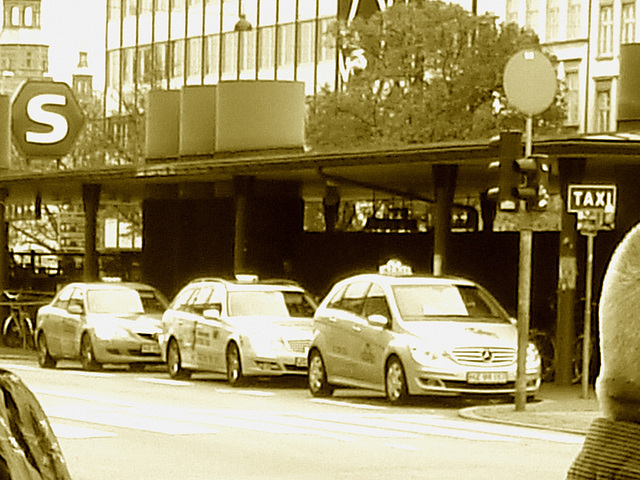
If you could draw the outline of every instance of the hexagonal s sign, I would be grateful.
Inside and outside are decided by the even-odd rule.
[[[69,153],[84,123],[84,115],[70,87],[65,83],[61,82],[29,80],[23,83],[15,93],[12,102],[12,110],[11,115],[13,140],[18,149],[28,158],[59,158]]]

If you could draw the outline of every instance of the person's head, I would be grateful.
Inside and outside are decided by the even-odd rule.
[[[596,388],[600,409],[603,415],[613,420],[640,422],[640,223],[627,233],[616,249],[605,273],[599,305],[599,317],[601,360],[601,366]]]

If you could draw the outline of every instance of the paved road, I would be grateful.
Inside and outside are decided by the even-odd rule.
[[[457,416],[457,409],[468,405],[468,401],[420,399],[405,407],[390,407],[378,393],[342,390],[329,399],[314,399],[306,392],[303,381],[256,382],[245,388],[236,389],[214,376],[196,376],[190,381],[173,381],[162,371],[129,372],[125,371],[84,372],[71,363],[54,370],[43,370],[30,361],[0,362],[0,366],[16,372],[39,398],[59,439],[75,479],[140,478],[158,479],[261,478],[356,478],[512,479],[516,474],[528,479],[562,478],[583,440],[582,436],[469,421]]]

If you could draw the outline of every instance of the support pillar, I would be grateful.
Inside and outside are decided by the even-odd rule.
[[[3,188],[0,191],[0,293],[5,290],[8,290],[10,286],[9,283],[10,274],[9,270],[10,266],[8,244],[8,227],[5,216],[5,201],[8,196],[8,191]]]
[[[99,280],[99,263],[98,254],[96,248],[97,212],[99,207],[101,186],[97,184],[83,184],[82,189],[85,221],[84,236],[85,245],[84,250],[83,281],[87,282]]]
[[[234,180],[235,210],[234,258],[234,274],[251,273],[248,256],[249,256],[249,229],[250,215],[249,210],[254,184],[254,177],[248,176],[236,176]]]
[[[572,183],[580,183],[585,169],[586,159],[558,159],[560,183],[560,189],[564,205],[561,215],[561,230],[560,234],[557,297],[557,312],[555,342],[556,347],[555,370],[554,382],[558,385],[565,386],[571,385],[573,374],[573,346],[575,338],[575,320],[576,286],[578,273],[576,245],[578,238],[575,215],[566,212],[568,185]]]
[[[432,169],[434,181],[435,201],[436,201],[435,210],[434,240],[433,257],[433,265],[432,270],[434,275],[443,275],[446,271],[446,260],[447,248],[449,241],[451,217],[451,212],[454,196],[458,169],[457,165],[441,165],[433,165]]]

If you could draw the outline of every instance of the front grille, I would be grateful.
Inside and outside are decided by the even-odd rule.
[[[311,342],[310,340],[305,339],[303,340],[290,340],[287,342],[290,350],[296,353],[305,353],[308,349],[309,346]]]
[[[493,366],[510,365],[516,361],[516,349],[501,347],[462,347],[453,349],[452,356],[456,362],[465,365],[475,366],[478,365],[489,365]]]

